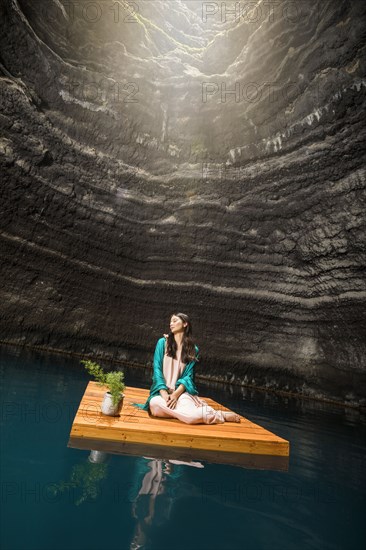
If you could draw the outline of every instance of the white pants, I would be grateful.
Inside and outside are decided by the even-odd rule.
[[[184,393],[180,395],[174,409],[167,407],[165,399],[161,396],[155,396],[149,401],[150,411],[153,416],[166,418],[173,417],[187,424],[197,424],[201,423],[208,424],[224,423],[225,419],[223,413],[214,409],[201,399],[184,392]]]

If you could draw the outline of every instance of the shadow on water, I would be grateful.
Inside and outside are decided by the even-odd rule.
[[[287,470],[254,466],[242,467],[214,463],[187,455],[159,455],[153,448],[139,449],[140,455],[119,454],[91,446],[81,449],[68,447],[70,429],[89,378],[77,359],[4,347],[0,349],[1,421],[1,495],[3,512],[1,518],[1,547],[5,550],[76,550],[124,549],[168,550],[173,549],[242,550],[292,549],[360,550],[366,547],[365,508],[366,480],[366,423],[363,411],[236,388],[228,388],[199,385],[200,395],[210,397],[267,429],[290,441],[291,453]],[[147,372],[145,377],[132,368],[124,368],[126,384],[149,388],[151,374]]]

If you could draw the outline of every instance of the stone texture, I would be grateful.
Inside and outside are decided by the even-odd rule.
[[[1,340],[75,351],[99,353],[106,357],[148,362],[157,338],[167,330],[170,313],[179,309],[191,315],[203,360],[198,372],[208,377],[362,404],[366,395],[365,264],[365,12],[362,1],[324,1],[239,3],[240,18],[229,14],[235,2],[145,1],[118,4],[108,0],[95,2],[3,0],[1,4],[0,60],[1,266]]]

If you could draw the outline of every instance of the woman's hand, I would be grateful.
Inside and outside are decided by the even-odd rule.
[[[167,397],[169,398],[166,403],[169,408],[174,409],[175,409],[178,399],[178,397],[174,392]]]
[[[169,391],[162,389],[164,390],[160,390],[160,394],[163,398],[166,401],[164,402],[168,402],[170,397],[169,393],[167,392]]]

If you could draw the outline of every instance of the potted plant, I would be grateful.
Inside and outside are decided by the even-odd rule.
[[[122,408],[124,395],[123,392],[125,390],[124,377],[124,373],[121,371],[116,371],[105,373],[100,365],[90,360],[81,361],[88,373],[94,377],[99,386],[107,386],[109,390],[105,393],[101,408],[101,412],[106,415],[111,416],[118,416]]]

